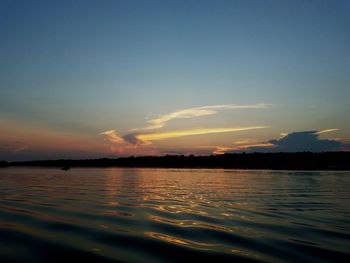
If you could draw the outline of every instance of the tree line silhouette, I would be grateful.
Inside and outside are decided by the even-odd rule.
[[[176,168],[225,168],[248,169],[269,169],[292,170],[350,170],[350,152],[324,152],[320,153],[308,152],[298,152],[294,153],[229,153],[221,155],[200,156],[188,155],[189,156],[179,155],[151,156],[130,157],[93,159],[75,160],[66,159],[34,161],[18,161],[10,162],[4,161],[0,162],[0,167],[21,166],[58,167],[64,167],[65,169],[73,167],[143,167]]]

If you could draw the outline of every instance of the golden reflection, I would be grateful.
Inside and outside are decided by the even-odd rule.
[[[112,207],[104,211],[105,213],[120,216],[136,216],[122,211],[118,211],[118,207],[139,207],[141,212],[153,215],[150,219],[163,223],[186,227],[194,227],[212,229],[217,231],[241,233],[252,236],[260,236],[262,232],[240,225],[227,227],[226,220],[251,221],[257,220],[254,216],[254,211],[259,203],[257,199],[251,198],[252,194],[252,189],[261,193],[267,190],[261,184],[257,184],[257,179],[252,180],[251,177],[247,176],[247,172],[242,170],[209,169],[201,169],[200,171],[193,169],[142,169],[119,168],[115,169],[108,169],[105,183],[107,195],[107,199],[104,204]],[[185,220],[169,220],[171,214],[177,215],[176,219],[182,216],[190,216],[189,219],[194,215],[217,219],[220,221],[207,223],[205,219]],[[148,209],[159,211],[163,213],[157,215]]]
[[[149,196],[144,196],[143,199],[145,201],[157,201],[162,200],[162,201],[166,200],[166,198],[162,196],[151,196],[153,197]]]
[[[164,241],[174,244],[180,245],[188,247],[200,249],[204,249],[208,250],[217,245],[215,244],[202,243],[191,241],[186,239],[182,239],[168,235],[154,232],[145,232],[145,235],[150,237],[158,239]]]
[[[235,254],[244,255],[244,256],[253,258],[260,259],[261,261],[261,256],[254,252],[255,253],[251,252],[248,252],[250,251],[234,248],[236,249],[230,249],[230,252]]]
[[[249,228],[249,227],[238,226],[234,226],[228,227],[215,224],[211,224],[199,221],[189,220],[180,220],[170,219],[162,217],[157,216],[149,215],[149,218],[154,221],[166,224],[174,225],[180,227],[196,227],[206,229],[211,229],[216,231],[229,232],[239,233],[246,236],[261,236],[262,232],[258,230]]]
[[[113,197],[118,196],[126,192],[133,193],[137,192],[140,193],[141,188],[139,184],[139,178],[138,169],[119,168],[110,169],[106,170],[105,183],[106,191],[109,196]],[[109,201],[109,205],[121,205],[118,201],[113,200]]]
[[[242,215],[243,214],[236,212],[238,213],[221,213],[221,215],[225,217],[229,217],[231,219],[235,219],[247,221],[252,221],[250,222],[254,221],[254,218],[246,217],[248,216]]]
[[[193,248],[204,250],[216,250],[218,246],[219,247],[223,250],[228,251],[235,254],[238,254],[255,258],[260,258],[260,256],[255,253],[252,253],[248,251],[236,248],[233,248],[229,246],[223,244],[217,243],[202,243],[193,241],[186,239],[180,239],[180,238],[164,234],[153,232],[145,232],[144,234],[147,236],[167,242],[177,245]]]
[[[125,212],[113,210],[105,210],[104,209],[103,214],[110,215],[118,216],[127,217],[132,217],[133,215],[133,214]]]
[[[108,205],[112,206],[116,206],[120,205],[120,203],[115,201],[111,201],[107,203]]]
[[[227,232],[231,232],[232,230],[229,228],[223,226],[213,225],[215,224],[210,224],[198,221],[188,220],[181,220],[169,219],[157,216],[150,215],[149,217],[151,220],[163,223],[179,226],[188,227],[198,227],[210,229]]]
[[[149,205],[145,205],[145,206],[156,209],[156,210],[160,211],[174,214],[181,213],[187,213],[201,215],[208,215],[208,213],[207,212],[195,209],[186,208],[186,207],[178,205],[169,205],[171,206],[163,205],[155,205],[147,204]]]

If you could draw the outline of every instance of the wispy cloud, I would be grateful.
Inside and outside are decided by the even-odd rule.
[[[334,129],[330,129],[322,130],[314,133],[318,135],[323,133],[327,133],[332,132],[340,130],[335,128]]]
[[[215,128],[202,128],[183,130],[156,132],[151,130],[159,129],[165,126],[170,121],[176,119],[186,119],[217,114],[220,110],[237,109],[262,109],[270,107],[270,104],[251,104],[247,105],[227,104],[220,105],[213,105],[189,108],[175,111],[167,114],[161,115],[154,119],[148,121],[148,126],[144,128],[131,130],[130,134],[121,135],[115,130],[109,130],[99,133],[112,143],[112,151],[118,153],[123,153],[125,149],[134,149],[140,146],[150,145],[154,141],[163,140],[188,136],[222,133],[235,132],[259,129],[268,128],[265,126],[231,127],[221,128],[223,127]]]
[[[166,124],[168,122],[175,119],[185,119],[198,117],[212,115],[217,114],[219,110],[238,109],[262,109],[267,108],[271,106],[270,104],[253,104],[247,105],[225,104],[220,105],[213,105],[197,107],[190,108],[178,110],[173,112],[162,115],[154,119],[148,121],[149,126],[137,130],[149,130],[158,129],[164,127]]]
[[[23,142],[19,141],[14,141],[12,142],[0,143],[0,151],[8,151],[13,153],[17,153],[27,149],[29,146]]]

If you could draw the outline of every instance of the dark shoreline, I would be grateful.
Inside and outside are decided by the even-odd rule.
[[[202,156],[191,156],[178,155],[129,157],[125,157],[114,159],[105,158],[97,159],[73,160],[64,159],[52,160],[8,162],[4,161],[0,161],[0,167],[58,167],[67,169],[74,167],[142,167],[165,168],[220,168],[243,169],[259,169],[282,170],[350,170],[350,152],[325,152],[321,153],[303,152],[295,153],[236,153],[220,155]]]

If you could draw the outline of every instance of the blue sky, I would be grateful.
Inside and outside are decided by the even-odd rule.
[[[344,141],[350,138],[349,104],[350,92],[350,6],[348,1],[140,1],[22,1],[0,0],[0,124],[2,152],[0,158],[37,158],[69,156],[109,156],[116,147],[100,133],[113,130],[121,137],[146,127],[149,120],[180,110],[213,105],[270,105],[263,109],[223,109],[214,114],[174,119],[159,130],[146,133],[156,133],[189,130],[263,126],[268,128],[239,132],[225,132],[163,140],[132,147],[116,154],[132,154],[178,152],[211,153],[215,147],[230,147],[238,141],[249,140],[256,144],[279,138],[281,133],[338,129],[322,136]],[[25,145],[24,149],[15,153],[8,145]],[[57,150],[57,140],[68,145]]]

